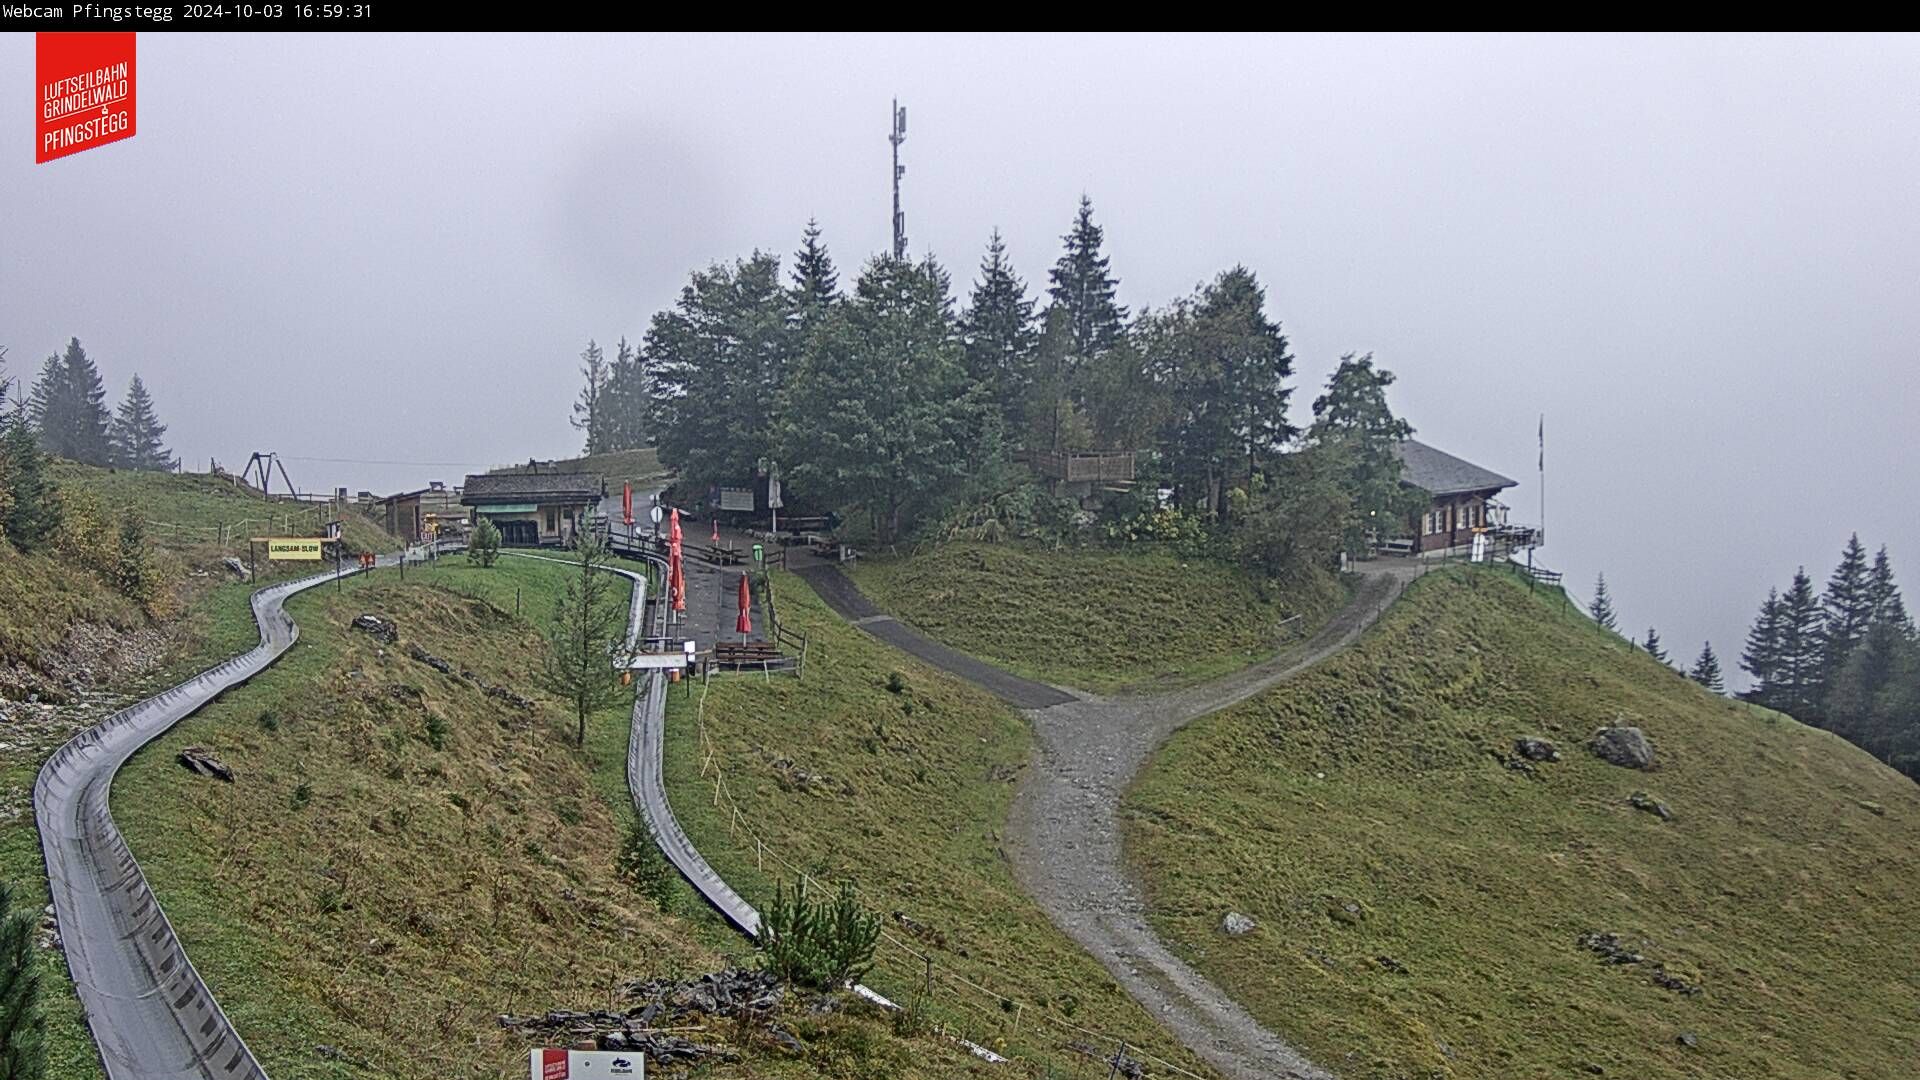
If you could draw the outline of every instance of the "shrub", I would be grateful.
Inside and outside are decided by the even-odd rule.
[[[425,727],[427,741],[434,750],[444,750],[449,727],[445,719],[436,713],[430,713],[427,718]]]
[[[674,884],[675,872],[658,849],[646,827],[637,820],[628,826],[616,863],[616,870],[620,877],[631,885],[638,894],[652,901],[663,913],[671,911],[676,897]]]
[[[824,990],[838,989],[861,978],[871,967],[881,925],[880,918],[859,906],[852,882],[842,882],[835,898],[818,900],[808,897],[804,878],[790,894],[779,884],[773,901],[764,909],[759,941],[762,967],[790,984]]]
[[[499,529],[486,516],[481,515],[469,538],[467,553],[469,561],[483,567],[492,567],[498,559],[501,543],[501,535]]]

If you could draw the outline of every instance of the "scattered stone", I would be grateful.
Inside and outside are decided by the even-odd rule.
[[[406,649],[407,655],[411,658],[428,666],[444,674],[453,675],[453,667],[450,662],[427,651],[417,644],[410,642]]]
[[[805,1047],[796,1037],[769,1022],[780,1006],[786,988],[772,975],[757,970],[729,969],[688,980],[655,979],[628,984],[625,994],[632,1004],[624,1012],[555,1010],[539,1016],[517,1017],[503,1014],[496,1018],[499,1026],[554,1044],[572,1045],[590,1049],[634,1051],[661,1067],[736,1060],[734,1055],[720,1048],[698,1044],[662,1030],[693,1026],[703,1016],[764,1024],[769,1037],[788,1049],[804,1053]]]
[[[1698,1047],[1698,1038],[1696,1034],[1690,1031],[1679,1033],[1674,1040],[1677,1044],[1690,1049]]]
[[[352,620],[350,627],[368,634],[378,640],[391,644],[397,642],[397,628],[395,624],[376,615],[368,613],[363,613]]]
[[[1328,916],[1336,921],[1355,926],[1365,920],[1367,912],[1363,905],[1353,899],[1329,898],[1325,910]]]
[[[1514,752],[1522,758],[1534,762],[1555,762],[1560,760],[1559,752],[1553,743],[1545,739],[1534,737],[1521,737],[1514,740]]]
[[[1654,766],[1654,748],[1642,730],[1632,726],[1608,726],[1596,730],[1589,743],[1589,749],[1602,760],[1617,766],[1645,770]]]
[[[1702,993],[1702,988],[1666,971],[1663,966],[1656,964],[1651,978],[1655,984],[1665,989],[1687,996],[1696,996]]]
[[[897,910],[892,913],[893,919],[907,932],[917,939],[937,947],[944,948],[948,945],[944,933],[907,915],[904,911]]]
[[[1577,941],[1579,945],[1601,957],[1603,963],[1612,964],[1640,964],[1644,959],[1643,955],[1626,947],[1617,934],[1609,932],[1588,931],[1578,936]]]
[[[241,560],[233,556],[227,556],[222,559],[224,567],[237,578],[244,580],[247,576],[247,568]]]
[[[1257,922],[1252,918],[1230,910],[1224,917],[1221,926],[1222,931],[1232,937],[1239,937],[1251,932],[1257,928]]]
[[[1629,802],[1633,807],[1653,814],[1665,822],[1673,819],[1673,813],[1668,805],[1653,798],[1644,791],[1635,791],[1629,798]]]
[[[230,783],[234,780],[233,771],[204,748],[196,747],[187,747],[178,752],[177,759],[181,765],[200,775],[212,777]]]
[[[1409,974],[1409,969],[1401,962],[1389,955],[1381,954],[1374,958],[1376,963],[1385,970],[1395,974],[1404,975]]]
[[[780,1026],[773,1025],[768,1028],[768,1034],[781,1048],[796,1054],[804,1054],[806,1049],[804,1044],[795,1036]]]
[[[1858,804],[1861,808],[1866,810],[1876,816],[1884,817],[1886,813],[1884,806],[1877,802],[1868,800],[1859,800]]]

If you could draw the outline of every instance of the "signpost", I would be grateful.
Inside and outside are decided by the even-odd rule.
[[[267,545],[267,557],[271,560],[318,561],[322,559],[323,538],[267,538],[262,541]]]
[[[530,1052],[530,1080],[613,1080],[619,1078],[644,1079],[644,1055],[637,1052],[611,1051],[585,1051],[558,1049],[535,1049]]]

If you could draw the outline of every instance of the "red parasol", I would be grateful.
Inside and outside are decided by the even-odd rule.
[[[682,549],[683,537],[677,508],[671,511],[669,535],[669,577],[673,611],[681,613],[686,612],[685,583],[682,561]]]
[[[711,543],[717,547],[720,541],[720,537],[717,514],[712,520]]]
[[[738,601],[739,609],[737,629],[743,636],[748,635],[752,632],[752,626],[750,614],[751,600],[750,587],[746,573],[742,572],[739,579]]]
[[[630,533],[634,522],[633,511],[632,490],[630,482],[623,485],[623,512],[624,522]]]

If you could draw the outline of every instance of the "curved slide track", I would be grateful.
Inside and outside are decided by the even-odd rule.
[[[299,628],[282,608],[286,598],[336,579],[329,573],[260,588],[250,599],[261,642],[255,648],[119,712],[73,738],[50,757],[40,770],[34,792],[34,805],[58,927],[68,966],[109,1080],[264,1080],[266,1074],[187,956],[109,810],[109,794],[115,773],[138,749],[226,691],[263,671],[296,643]],[[383,556],[380,565],[394,565],[401,556]]]

